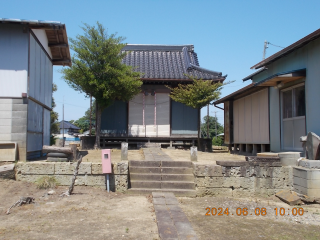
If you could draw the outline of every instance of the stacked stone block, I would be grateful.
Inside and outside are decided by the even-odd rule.
[[[320,167],[319,169],[315,168],[308,168],[300,166],[298,167],[294,167],[293,170],[293,183],[294,191],[309,196],[309,197],[320,198]],[[320,162],[319,159],[318,162]]]
[[[76,163],[60,162],[30,162],[24,163],[18,162],[15,168],[15,172],[16,180],[30,182],[34,182],[38,179],[43,176],[53,176],[56,178],[60,185],[66,186],[70,185],[71,181],[74,171]],[[100,186],[101,188],[105,188],[105,176],[102,172],[102,164],[100,163],[82,162],[80,165],[78,175],[76,181],[76,185],[95,186]],[[118,163],[112,163],[112,167],[113,171],[110,175],[110,190],[118,192],[125,192],[128,188],[128,161],[123,161]]]
[[[292,167],[284,167],[277,163],[252,163],[241,161],[243,162],[231,162],[225,166],[207,164],[193,163],[196,187],[198,196],[209,195],[215,195],[241,197],[263,195],[272,195],[281,190],[286,189],[292,189]]]

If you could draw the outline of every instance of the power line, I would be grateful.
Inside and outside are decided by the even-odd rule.
[[[55,101],[61,103],[63,103],[64,104],[73,106],[83,108],[88,108],[86,107],[76,105],[63,102],[59,101]]]

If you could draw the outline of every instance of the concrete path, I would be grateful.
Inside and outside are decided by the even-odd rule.
[[[150,161],[172,161],[172,159],[159,148],[143,148],[144,156],[145,156],[145,160]]]
[[[191,240],[196,240],[198,239],[188,219],[183,211],[179,206],[178,200],[176,198],[173,193],[169,192],[153,192],[153,202],[156,215],[157,222],[159,235],[162,240],[182,240],[186,239]]]

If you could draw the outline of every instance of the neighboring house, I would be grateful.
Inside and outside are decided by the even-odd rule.
[[[50,112],[52,109],[52,89],[53,65],[71,65],[67,34],[65,25],[59,22],[12,19],[8,19],[0,18],[0,92],[0,142],[16,142],[18,145],[18,159],[23,160],[35,158],[40,156],[43,145],[50,145]]]
[[[80,128],[74,125],[67,121],[61,121],[59,125],[60,133],[61,134],[63,133],[72,135],[73,134],[75,133],[78,134],[80,130]]]
[[[199,79],[207,80],[211,80],[223,82],[227,76],[222,76],[221,72],[217,72],[205,69],[200,67],[193,45],[141,45],[129,44],[122,49],[128,53],[123,62],[132,67],[143,74],[141,78],[143,84],[141,88],[141,92],[128,102],[115,101],[112,105],[103,111],[101,123],[102,138],[109,139],[113,138],[122,139],[135,139],[138,141],[147,141],[178,140],[188,139],[193,141],[197,139],[200,111],[171,100],[169,96],[170,91],[166,86],[174,87],[180,84],[187,84],[193,82],[185,74],[191,75]]]
[[[320,135],[320,66],[320,29],[319,29],[289,46],[253,66],[251,69],[259,69],[258,71],[243,79],[243,81],[252,80],[251,84],[215,102],[216,105],[224,102],[225,124],[225,142],[230,147],[240,148],[240,151],[254,152],[269,151],[275,152],[286,151],[302,151],[302,145],[299,138],[310,131]]]

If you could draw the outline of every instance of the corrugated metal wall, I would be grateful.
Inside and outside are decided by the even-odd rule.
[[[43,107],[29,99],[28,104],[28,115],[27,132],[28,130],[27,137],[27,152],[42,150],[43,134]]]
[[[191,135],[197,135],[198,131],[198,110],[187,106],[181,103],[176,102],[172,100],[172,111],[171,115],[172,119],[172,127],[171,125],[172,131],[172,135],[176,134]]]
[[[268,97],[268,88],[258,92],[242,98],[235,100],[233,104],[234,143],[260,144],[269,144],[269,130]]]
[[[51,108],[52,94],[52,84],[53,70],[53,66],[50,60],[44,51],[39,44],[31,34],[30,37],[30,61],[29,84],[29,96],[37,100],[47,106]]]
[[[28,61],[28,33],[23,31],[24,25],[19,25],[7,24],[1,23],[0,28],[0,97],[21,97],[23,93],[27,93],[27,83]]]
[[[125,102],[119,101],[115,101],[112,105],[107,108],[103,110],[101,117],[101,132],[109,136],[126,136],[127,134],[127,114],[128,116],[127,107],[127,103]]]

